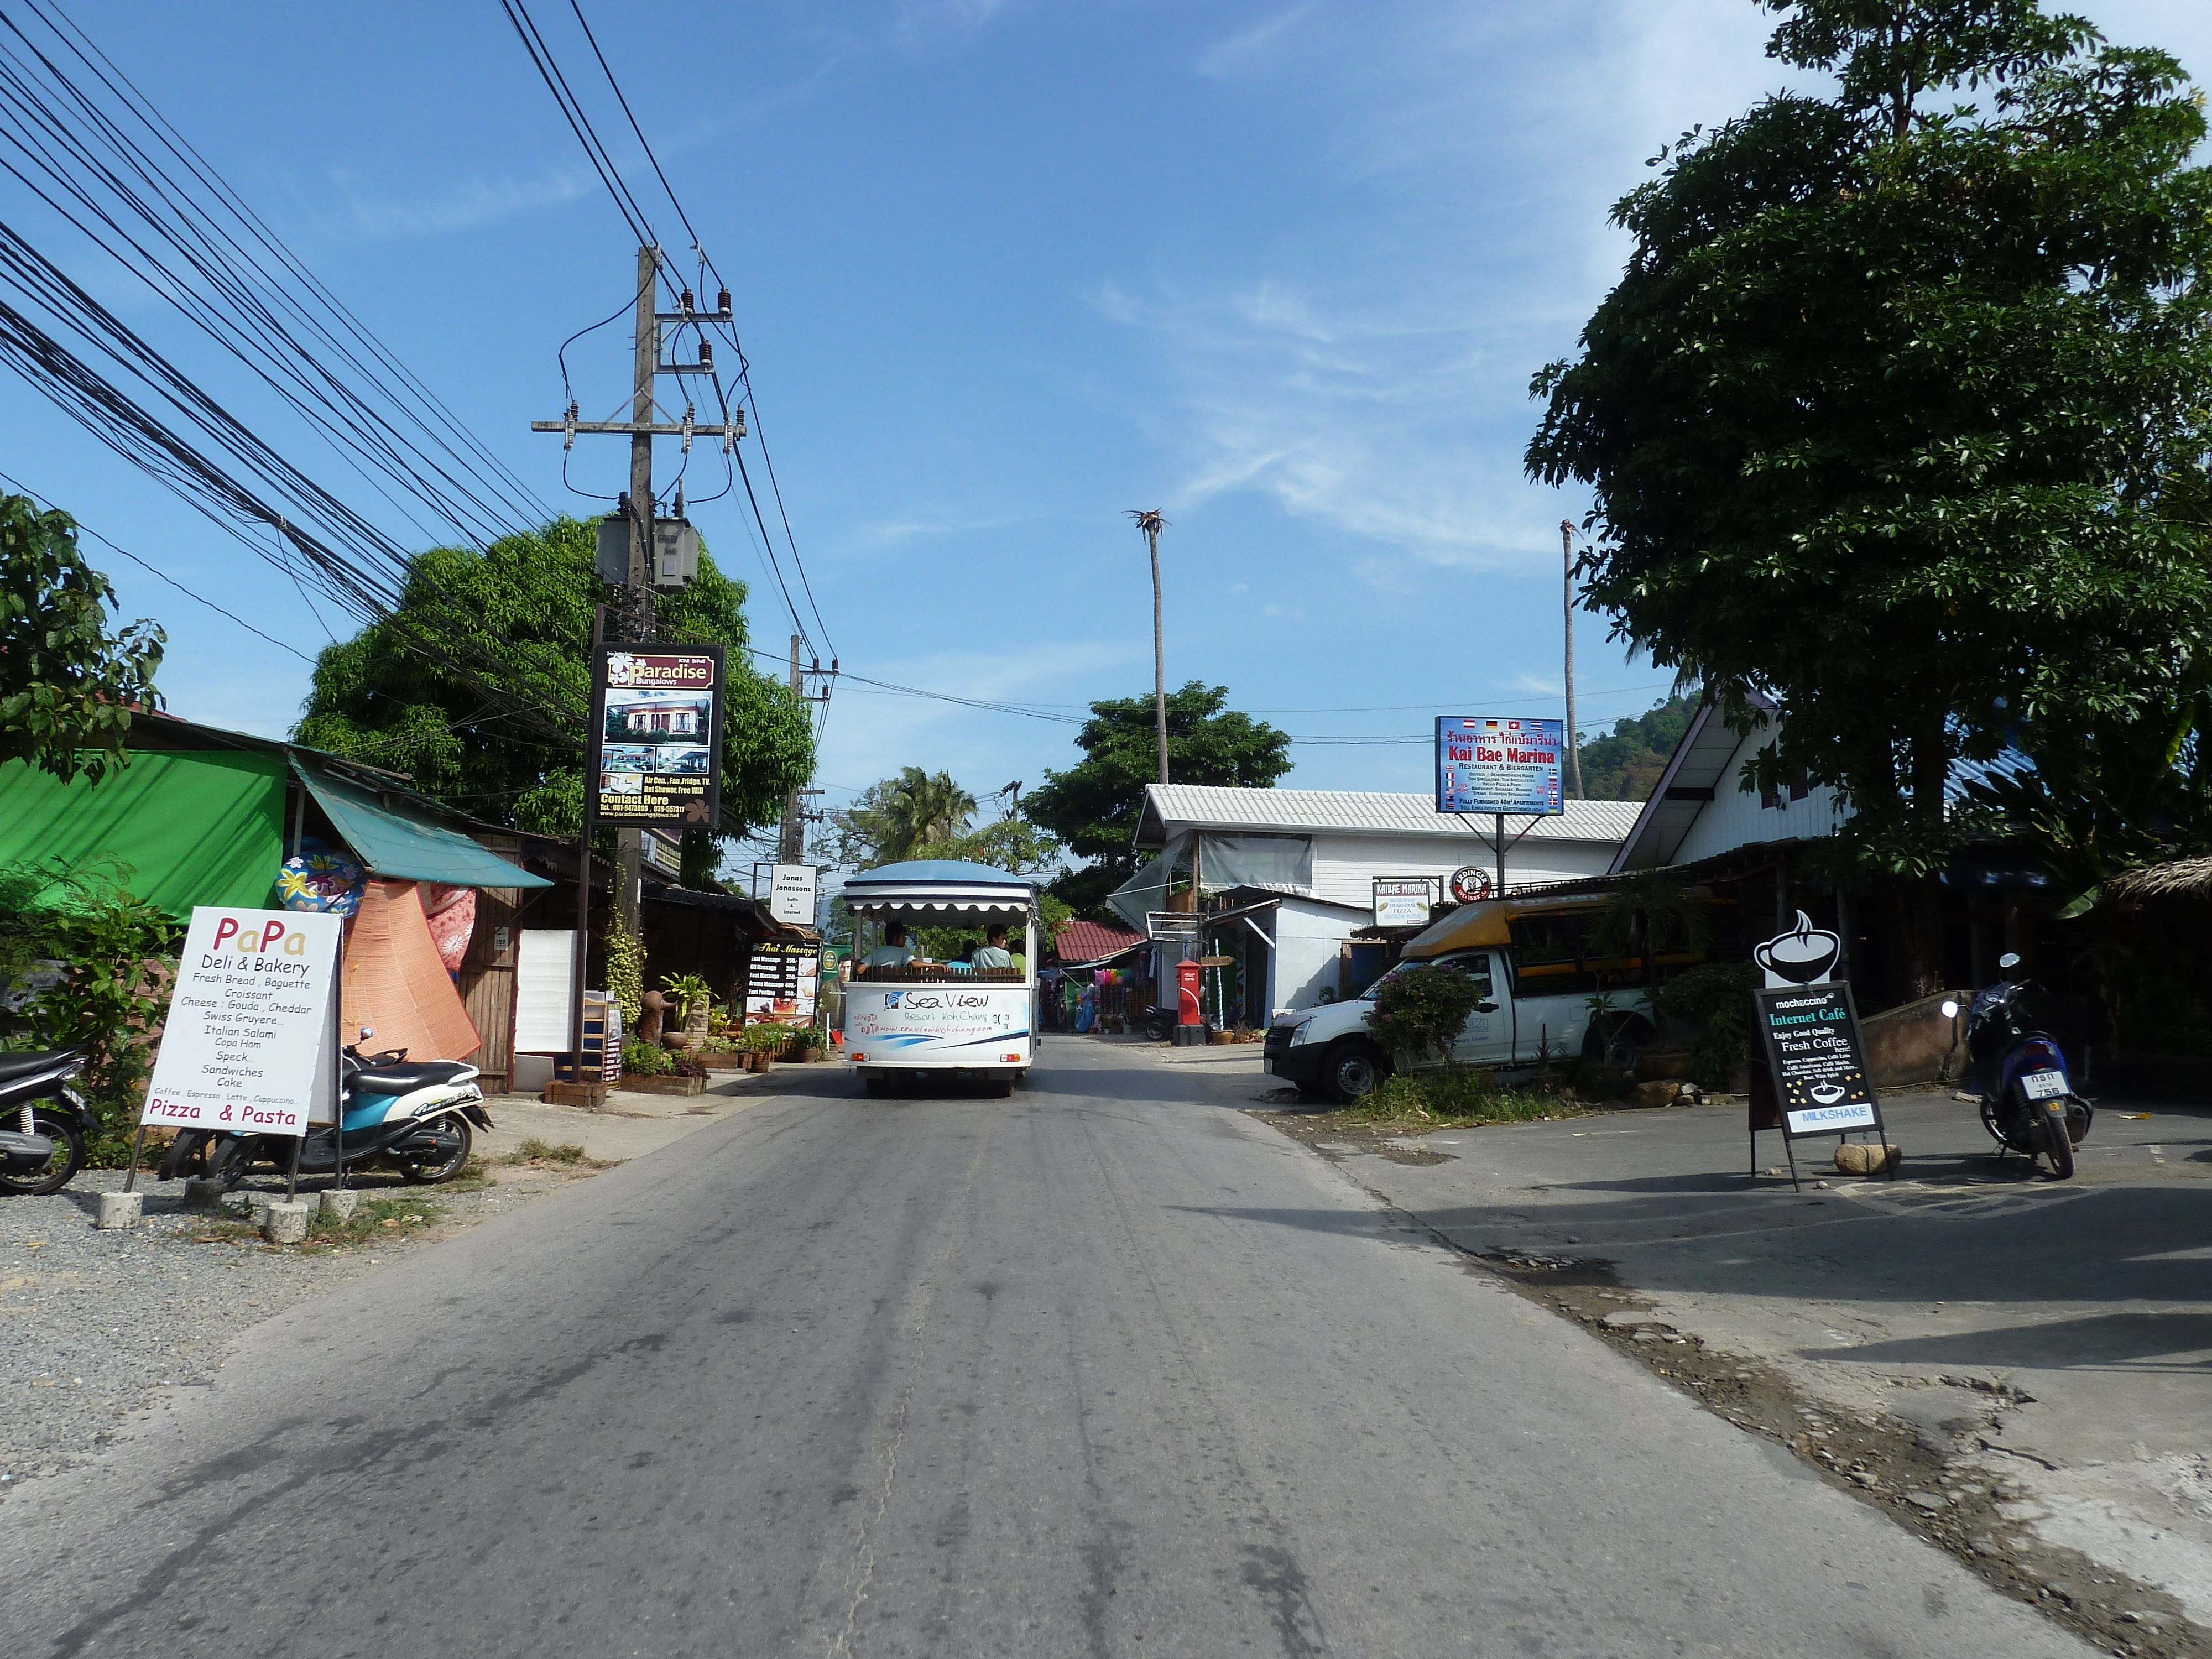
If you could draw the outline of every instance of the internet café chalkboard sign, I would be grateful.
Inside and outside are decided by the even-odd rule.
[[[1753,992],[1753,1021],[1772,1093],[1765,1101],[1754,1088],[1750,1121],[1756,1174],[1756,1133],[1762,1128],[1781,1129],[1794,1184],[1797,1182],[1793,1143],[1797,1139],[1871,1129],[1887,1141],[1877,1099],[1873,1089],[1850,988],[1827,977],[1841,949],[1837,935],[1814,927],[1801,912],[1796,928],[1758,946],[1753,956],[1765,973],[1766,986]]]

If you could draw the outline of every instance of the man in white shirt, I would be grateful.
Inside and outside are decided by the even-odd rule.
[[[970,959],[973,969],[979,970],[992,969],[1011,969],[1014,960],[1006,947],[1008,929],[1003,926],[994,926],[987,931],[987,944],[972,953]]]
[[[869,969],[904,966],[911,960],[912,953],[906,945],[907,933],[903,924],[893,921],[884,927],[884,944],[868,954],[864,965]]]

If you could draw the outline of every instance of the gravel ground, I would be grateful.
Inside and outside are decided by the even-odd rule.
[[[253,1239],[204,1243],[210,1213],[184,1209],[181,1182],[161,1183],[142,1171],[145,1218],[137,1229],[100,1231],[95,1226],[100,1193],[122,1188],[123,1171],[85,1171],[61,1193],[46,1196],[0,1195],[0,1501],[27,1479],[63,1470],[90,1456],[131,1413],[161,1404],[176,1390],[207,1386],[235,1340],[253,1324],[363,1273],[382,1270],[458,1227],[497,1214],[592,1172],[514,1165],[495,1169],[495,1184],[472,1192],[406,1187],[396,1176],[371,1175],[355,1182],[369,1196],[416,1195],[443,1214],[437,1226],[362,1248],[280,1249]],[[242,1192],[283,1184],[248,1180]]]

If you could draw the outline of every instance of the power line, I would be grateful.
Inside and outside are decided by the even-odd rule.
[[[721,288],[726,290],[730,284],[716,265],[671,184],[583,12],[580,0],[570,0],[571,8],[586,41],[659,182],[691,241],[692,249]],[[752,406],[754,434],[760,447],[792,557],[817,625],[833,659],[836,653],[790,530],[788,516],[767,444],[756,392],[750,381],[750,367],[732,319],[716,318],[703,320],[717,322],[726,330],[738,363],[738,382],[744,390],[740,402]],[[780,586],[783,580],[763,520],[760,526]],[[803,638],[808,633],[793,609],[793,622]],[[762,518],[757,498],[751,501],[757,521]],[[722,396],[719,373],[714,378],[718,397]],[[741,477],[745,471],[740,456],[738,464]],[[747,495],[753,497],[750,479],[746,479]]]
[[[233,612],[181,583],[155,565],[70,516],[77,531],[141,568],[202,605],[222,616],[249,633],[313,665],[317,659],[283,641],[266,634]],[[44,497],[4,471],[0,470],[0,482],[5,482],[26,497],[40,503],[47,511],[58,510],[52,501]]]

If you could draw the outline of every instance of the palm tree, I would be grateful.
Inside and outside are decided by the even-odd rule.
[[[956,838],[969,828],[977,808],[976,799],[943,770],[931,775],[919,767],[908,766],[884,787],[882,810],[880,855],[886,863],[908,858],[918,846]]]
[[[1159,781],[1164,786],[1170,781],[1164,692],[1163,611],[1158,549],[1159,532],[1169,525],[1158,508],[1127,510],[1149,543],[1153,590],[1156,672],[1156,719]]]

